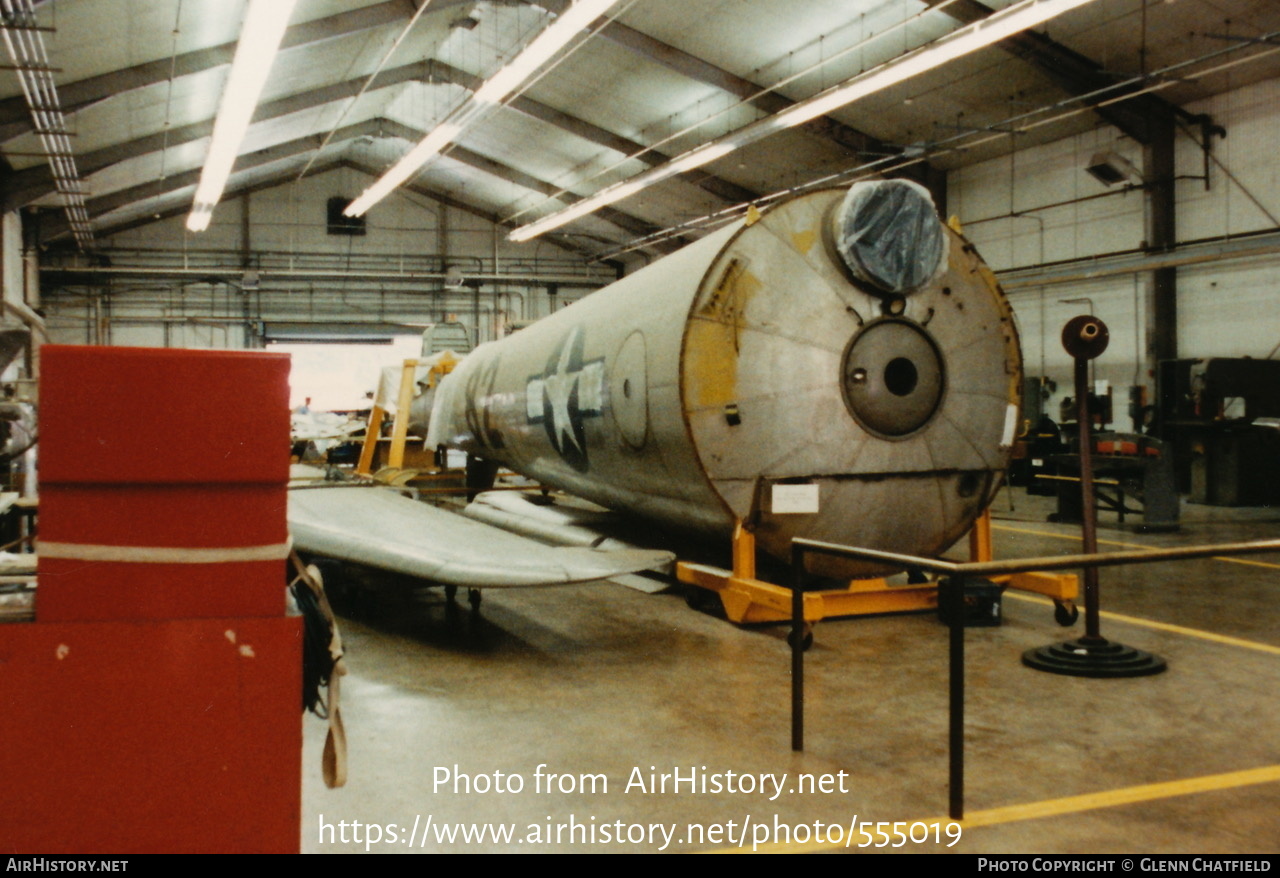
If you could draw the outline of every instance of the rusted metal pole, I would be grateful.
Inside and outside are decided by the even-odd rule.
[[[791,586],[792,592],[791,644],[792,672],[792,751],[801,753],[804,748],[804,616],[803,612],[804,548],[793,544],[791,555],[793,573]]]
[[[1076,357],[1074,367],[1075,391],[1077,398],[1077,428],[1080,469],[1080,485],[1082,500],[1082,546],[1084,554],[1095,554],[1097,550],[1097,515],[1091,455],[1092,448],[1091,415],[1088,403],[1088,359]],[[1086,637],[1100,639],[1099,603],[1100,599],[1098,570],[1096,566],[1088,566],[1083,569]]]
[[[1088,315],[1074,318],[1063,328],[1062,341],[1065,349],[1074,358],[1074,383],[1076,396],[1078,451],[1080,466],[1080,484],[1082,499],[1082,539],[1084,554],[1091,555],[1097,553],[1097,516],[1093,482],[1091,413],[1089,408],[1088,363],[1105,351],[1109,341],[1109,333],[1105,324],[1096,317]],[[1099,609],[1100,597],[1097,567],[1088,566],[1083,569],[1085,605],[1086,639],[1101,640]]]

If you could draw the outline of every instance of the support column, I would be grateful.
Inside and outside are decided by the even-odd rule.
[[[1148,238],[1148,252],[1158,253],[1172,250],[1177,244],[1176,218],[1174,141],[1175,127],[1172,112],[1166,112],[1151,120],[1152,139],[1145,151],[1145,176],[1150,185],[1149,194],[1150,224]],[[1160,360],[1177,358],[1177,271],[1175,267],[1159,268],[1153,271],[1152,334],[1148,347],[1153,369]]]

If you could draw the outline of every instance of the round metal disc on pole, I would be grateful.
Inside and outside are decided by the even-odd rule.
[[[1099,588],[1097,567],[1087,565],[1084,569],[1086,635],[1076,640],[1030,650],[1023,654],[1023,663],[1035,669],[1064,675],[1109,678],[1151,675],[1162,672],[1168,666],[1161,657],[1106,640],[1100,633]],[[1089,408],[1088,362],[1104,352],[1109,342],[1109,332],[1104,322],[1090,314],[1073,318],[1065,325],[1062,335],[1063,346],[1074,359],[1074,368],[1082,506],[1082,547],[1085,555],[1097,553],[1096,520],[1096,502],[1093,485],[1091,416]]]

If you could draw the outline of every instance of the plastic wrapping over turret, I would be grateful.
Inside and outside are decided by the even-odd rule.
[[[855,279],[870,287],[869,291],[877,294],[908,295],[929,283],[947,264],[948,242],[929,194],[924,187],[910,181],[896,179],[858,183],[851,187],[837,209],[832,224],[833,239],[837,252]]]

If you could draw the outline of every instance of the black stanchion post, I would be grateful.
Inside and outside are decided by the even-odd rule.
[[[804,710],[804,690],[803,683],[804,669],[803,566],[804,552],[802,548],[793,544],[792,551],[792,618],[791,632],[792,674],[792,749],[796,752],[802,752],[804,748],[803,740]]]
[[[1075,640],[1026,651],[1022,660],[1027,666],[1052,673],[1089,677],[1130,677],[1156,674],[1166,669],[1163,658],[1103,638],[1100,632],[1100,612],[1099,577],[1097,567],[1087,563],[1084,568],[1086,635]],[[1082,542],[1085,555],[1095,555],[1097,551],[1096,522],[1096,499],[1093,486],[1091,414],[1088,404],[1088,362],[1105,352],[1109,341],[1109,333],[1105,323],[1091,315],[1075,317],[1065,325],[1062,335],[1063,347],[1074,358],[1074,367],[1082,506]]]
[[[964,811],[964,721],[965,705],[964,650],[965,623],[964,580],[958,577],[949,577],[939,581],[940,599],[949,628],[949,816],[955,820],[962,820]]]

